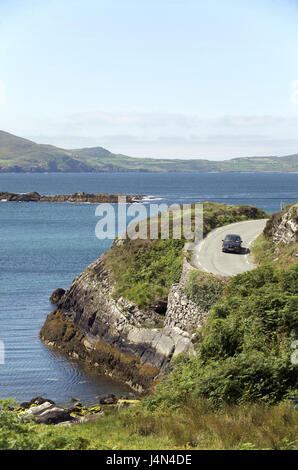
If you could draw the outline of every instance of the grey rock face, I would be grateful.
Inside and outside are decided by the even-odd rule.
[[[154,327],[160,323],[160,315],[153,310],[145,312],[141,310],[133,303],[122,298],[117,299],[113,298],[114,286],[105,270],[101,258],[92,264],[79,276],[75,279],[71,287],[60,300],[57,305],[67,319],[71,319],[88,338],[84,343],[86,348],[91,350],[98,339],[117,348],[121,352],[127,354],[133,354],[140,358],[141,362],[151,365],[160,369],[164,364],[173,351],[174,343],[172,339],[160,329]]]
[[[290,209],[283,214],[281,219],[276,226],[275,224],[272,234],[273,242],[277,245],[281,243],[284,244],[289,244],[297,241],[298,227],[298,202],[290,207]]]

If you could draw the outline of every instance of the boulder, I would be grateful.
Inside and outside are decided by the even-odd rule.
[[[25,409],[29,409],[32,405],[40,405],[46,402],[48,402],[52,404],[55,404],[55,402],[49,399],[48,399],[38,396],[39,397],[32,398],[31,401],[27,402],[24,402],[19,405],[19,408]]]
[[[65,293],[65,290],[61,288],[57,288],[51,295],[50,298],[50,300],[53,304],[57,304]]]
[[[39,201],[40,199],[40,194],[37,192],[30,192],[26,193],[25,197],[29,199],[27,200],[34,201]]]
[[[100,404],[108,405],[117,404],[118,400],[118,398],[113,394],[111,394],[105,397],[100,398]]]
[[[42,404],[31,408],[22,414],[22,418],[28,418],[26,419],[35,418],[39,424],[57,424],[61,422],[72,421],[73,419],[68,410],[67,410],[49,402],[48,400]]]
[[[40,405],[46,402],[48,402],[54,405],[55,405],[55,402],[52,400],[38,396],[38,397],[33,398],[30,402],[31,406],[33,404]]]

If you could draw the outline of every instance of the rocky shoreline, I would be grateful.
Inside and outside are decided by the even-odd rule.
[[[19,202],[60,202],[83,203],[109,203],[118,204],[118,197],[125,197],[127,203],[140,202],[145,198],[145,195],[132,195],[114,194],[96,193],[90,194],[83,192],[79,192],[69,195],[41,195],[37,192],[19,193],[4,192],[0,192],[0,201]]]
[[[127,396],[118,397],[112,393],[110,395],[100,398],[98,403],[88,406],[84,406],[81,402],[74,398],[72,399],[73,405],[70,407],[62,407],[56,404],[53,400],[41,397],[35,397],[29,402],[24,402],[16,406],[9,406],[8,410],[15,413],[23,420],[34,420],[39,424],[44,424],[48,425],[53,424],[59,426],[77,424],[92,421],[101,417],[104,415],[105,409],[110,408],[115,408],[118,410],[123,407],[134,406],[140,401],[134,398],[132,399]]]
[[[42,328],[40,336],[47,346],[65,354],[74,359],[86,363],[101,374],[109,375],[127,384],[137,393],[148,393],[157,379],[169,369],[171,360],[182,352],[190,352],[194,350],[195,331],[206,322],[207,314],[184,295],[184,287],[192,268],[185,259],[180,283],[173,285],[169,293],[168,301],[163,304],[153,305],[144,311],[140,309],[132,302],[114,296],[115,287],[110,275],[105,266],[102,256],[75,278],[69,290],[58,289],[51,295],[51,301],[56,304],[56,308],[47,318]]]

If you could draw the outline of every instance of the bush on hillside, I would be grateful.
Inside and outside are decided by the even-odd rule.
[[[189,280],[185,290],[186,295],[195,303],[206,312],[210,310],[211,306],[219,299],[223,292],[225,282],[227,282],[227,279],[223,277],[205,273],[194,271],[191,272]]]

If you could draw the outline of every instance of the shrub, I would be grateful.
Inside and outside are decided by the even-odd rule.
[[[190,299],[205,311],[209,311],[211,307],[219,298],[222,294],[225,282],[228,282],[225,278],[195,271],[192,271],[187,285],[185,289],[185,292]]]

